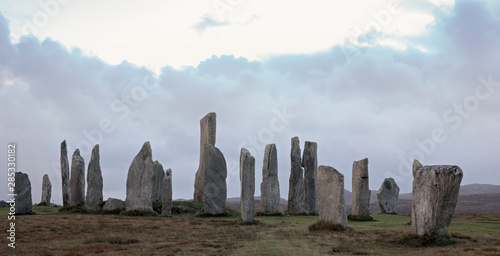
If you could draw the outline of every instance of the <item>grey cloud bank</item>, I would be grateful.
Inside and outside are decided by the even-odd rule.
[[[271,56],[261,61],[250,61],[232,56],[214,56],[193,67],[177,70],[165,65],[158,77],[150,70],[125,61],[119,65],[110,65],[95,57],[86,56],[78,49],[67,49],[59,43],[50,39],[42,41],[30,36],[22,37],[18,43],[11,44],[7,20],[0,15],[0,142],[17,142],[19,171],[28,173],[33,187],[33,197],[38,198],[43,174],[47,173],[53,182],[53,202],[62,204],[60,169],[60,143],[66,138],[69,153],[79,147],[85,162],[89,161],[92,147],[99,142],[105,199],[111,197],[124,199],[128,166],[144,142],[151,141],[154,159],[173,170],[173,198],[192,198],[194,181],[199,159],[199,120],[209,112],[217,112],[217,147],[225,154],[228,170],[228,197],[239,196],[239,154],[241,147],[249,148],[256,161],[256,184],[260,184],[265,144],[275,143],[277,147],[281,195],[288,195],[290,138],[298,135],[301,141],[318,141],[318,164],[333,166],[350,181],[352,160],[370,158],[370,189],[376,189],[386,177],[394,177],[403,193],[411,191],[411,165],[414,157],[425,164],[450,164],[460,166],[464,173],[462,184],[479,183],[500,184],[500,165],[497,154],[500,150],[500,75],[498,71],[500,28],[498,7],[487,1],[457,1],[452,11],[435,10],[435,21],[426,35],[406,39],[416,45],[424,45],[429,51],[424,53],[410,46],[405,52],[383,47],[362,48],[346,62],[342,49],[343,45],[333,46],[330,50],[309,55]],[[6,182],[0,184],[0,190],[7,194]],[[1,157],[0,164],[6,164],[6,157]],[[346,189],[352,190],[348,181]]]

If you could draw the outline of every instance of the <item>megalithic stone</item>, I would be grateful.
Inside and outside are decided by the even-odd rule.
[[[261,191],[261,211],[266,214],[271,215],[278,214],[279,212],[280,191],[279,186],[278,172],[277,149],[275,144],[268,144],[265,149],[263,164],[262,176]]]
[[[377,196],[378,202],[382,212],[385,213],[396,213],[396,206],[397,206],[400,189],[393,178],[386,178],[378,191]]]
[[[20,172],[15,172],[15,186],[14,190],[15,198],[15,210],[16,214],[29,214],[32,210],[32,200],[31,187],[31,183],[29,179],[28,174]]]
[[[149,140],[143,144],[143,145],[140,151],[133,160],[129,168],[126,185],[126,210],[129,211],[134,210],[152,212],[153,210],[152,206],[153,178],[153,171],[152,150]]]
[[[169,217],[171,216],[172,204],[172,171],[171,169],[167,169],[164,175],[162,188],[162,216],[166,216]]]
[[[100,155],[99,146],[98,144],[93,147],[91,158],[88,165],[87,176],[87,189],[85,207],[87,209],[97,211],[102,210],[100,205],[103,201],[103,182],[102,173],[100,165]]]
[[[205,147],[203,146],[207,144],[210,145],[215,146],[216,140],[216,113],[212,112],[203,117],[200,121],[200,154],[199,167],[195,177],[194,196],[194,202],[203,202],[204,196],[204,185],[205,183],[203,179],[205,177],[204,172],[204,153]]]
[[[342,226],[345,230],[347,227],[347,215],[344,198],[344,176],[331,166],[319,166],[317,179],[318,199],[318,208],[320,221]]]
[[[301,214],[305,213],[304,208],[304,180],[301,156],[300,142],[298,137],[293,137],[291,141],[291,151],[290,155],[291,159],[291,171],[289,181],[288,211],[289,214]]]
[[[446,165],[424,166],[414,159],[413,168],[413,199],[412,203],[411,232],[414,234],[424,236],[448,236],[448,227],[451,221],[457,203],[460,186],[463,176],[461,168],[455,165]]]
[[[249,223],[253,223],[255,220],[254,198],[255,188],[255,159],[246,148],[242,148],[240,154],[240,178],[241,190],[240,207],[241,215],[243,222]]]
[[[371,220],[369,209],[371,192],[369,188],[368,163],[368,158],[366,158],[361,160],[353,162],[352,177],[352,214],[356,219],[365,220]]]
[[[304,168],[304,204],[305,210],[308,214],[313,215],[319,214],[318,213],[317,184],[316,180],[317,180],[318,165],[317,154],[317,143],[315,142],[306,141],[305,143],[303,155],[302,160],[302,165]]]
[[[83,205],[85,202],[85,164],[84,160],[80,155],[79,149],[76,149],[72,157],[71,171],[70,184],[70,203],[72,206]]]
[[[68,206],[70,203],[70,195],[69,180],[70,178],[69,165],[66,141],[65,139],[61,144],[61,150],[60,148],[61,153],[60,160],[61,171],[62,185],[62,194],[63,206]]]
[[[50,205],[51,195],[51,191],[52,187],[48,174],[46,174],[43,176],[42,187],[42,193],[41,202],[39,203],[43,204]]]
[[[223,153],[217,148],[209,144],[205,144],[204,155],[204,193],[202,213],[208,215],[220,215],[225,213],[227,194],[226,180],[227,172],[226,162]]]
[[[154,183],[153,187],[152,200],[155,201],[161,201],[162,195],[163,180],[164,178],[165,172],[162,165],[157,161],[155,161],[154,163],[153,161],[154,179]]]

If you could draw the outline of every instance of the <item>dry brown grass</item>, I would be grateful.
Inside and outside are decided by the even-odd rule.
[[[473,234],[461,231],[450,232],[451,237],[459,243],[444,247],[436,246],[426,247],[418,246],[412,241],[406,242],[409,226],[400,223],[402,229],[373,229],[374,225],[381,225],[380,221],[363,223],[373,228],[353,227],[351,231],[337,232],[322,230],[311,232],[307,228],[318,220],[315,216],[293,216],[259,217],[258,225],[243,225],[237,218],[208,218],[177,216],[171,218],[143,216],[101,215],[76,215],[40,215],[18,216],[16,223],[16,250],[10,250],[5,243],[0,255],[176,255],[391,255],[500,255],[500,237],[484,234]],[[457,220],[467,223],[488,222],[496,223],[500,218],[500,214],[474,215],[457,215]],[[5,218],[1,218],[0,225],[4,227],[9,224]]]

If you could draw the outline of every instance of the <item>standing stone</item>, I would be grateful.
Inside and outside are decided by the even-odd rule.
[[[61,153],[60,160],[61,171],[62,185],[62,194],[63,206],[68,206],[70,203],[70,198],[69,177],[70,179],[69,165],[67,153],[67,147],[65,139],[61,144],[61,150],[60,148]]]
[[[152,156],[152,150],[149,140],[143,144],[143,145],[140,151],[133,160],[129,168],[126,185],[126,210],[131,211],[133,210],[151,212],[153,211],[152,205],[153,179],[154,174]]]
[[[329,166],[320,165],[318,169],[317,182],[318,190],[318,208],[320,221],[342,226],[345,230],[347,227],[347,216],[344,199],[344,176],[335,169]]]
[[[305,143],[303,155],[302,160],[302,165],[304,168],[304,204],[305,210],[308,214],[313,215],[317,215],[318,213],[317,184],[316,182],[318,169],[317,152],[317,142],[312,142],[306,141]]]
[[[411,222],[412,226],[411,231],[413,234],[425,236],[448,236],[448,227],[451,221],[457,202],[461,181],[463,177],[463,173],[460,167],[453,165],[422,166],[417,160],[414,160],[413,167],[413,191],[412,214]]]
[[[164,177],[165,173],[162,165],[157,161],[156,160],[153,164],[154,176],[154,182],[153,187],[152,200],[153,202],[158,201],[162,201],[162,190]]]
[[[264,214],[273,215],[278,214],[279,212],[280,191],[279,186],[278,172],[277,149],[275,144],[268,144],[265,149],[263,164],[262,178],[261,189],[261,210]]]
[[[301,152],[299,138],[294,136],[291,141],[291,151],[290,155],[291,159],[291,172],[289,180],[289,185],[288,208],[288,213],[292,215],[305,213],[304,208],[304,181],[302,164],[301,157]]]
[[[164,177],[162,181],[162,215],[165,216],[169,217],[171,216],[172,206],[172,170],[168,168],[164,174]]]
[[[46,174],[43,176],[42,189],[42,196],[40,204],[44,204],[48,206],[50,205],[51,195],[51,191],[52,187],[48,174]]]
[[[85,202],[85,166],[84,159],[80,155],[79,149],[76,149],[72,157],[71,171],[70,186],[70,203],[72,206],[83,205]]]
[[[204,176],[202,180],[204,181],[204,193],[202,213],[208,215],[217,215],[224,214],[225,210],[227,194],[226,180],[227,172],[226,162],[224,156],[219,149],[214,146],[209,144],[205,144],[204,148]]]
[[[243,222],[250,223],[254,222],[255,213],[254,204],[255,182],[255,159],[246,148],[242,148],[240,154],[240,176],[241,190],[240,207],[241,215]]]
[[[208,144],[209,145],[215,146],[216,138],[216,113],[212,112],[203,117],[200,121],[200,154],[199,167],[195,177],[194,198],[194,202],[203,202],[204,196],[204,187],[205,181],[203,180],[205,176],[204,173],[204,156],[205,156],[204,152],[205,148],[204,145]]]
[[[103,202],[103,181],[100,164],[100,159],[99,146],[98,144],[93,147],[91,158],[88,165],[87,180],[87,192],[86,197],[85,208],[97,211],[101,210],[100,204]]]
[[[102,208],[102,211],[117,211],[119,212],[125,210],[126,206],[125,201],[123,201],[119,199],[112,198],[108,198],[108,199]]]
[[[359,220],[372,220],[369,210],[371,191],[369,190],[368,167],[368,159],[366,158],[361,160],[353,162],[352,177],[352,218]]]
[[[15,210],[16,214],[29,214],[32,210],[32,203],[31,184],[28,175],[24,173],[20,172],[15,172],[15,186],[14,193],[16,194],[15,199]]]
[[[382,212],[391,214],[396,213],[395,209],[397,205],[400,189],[393,178],[386,178],[379,189],[377,194],[378,202]]]

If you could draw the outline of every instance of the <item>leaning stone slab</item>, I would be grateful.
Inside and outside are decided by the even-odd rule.
[[[306,212],[310,215],[317,215],[318,213],[317,185],[317,174],[318,170],[317,151],[317,143],[315,142],[306,141],[305,143],[302,161],[302,165],[304,168],[304,207]]]
[[[241,190],[240,207],[241,215],[243,222],[249,223],[253,223],[255,220],[254,198],[255,188],[255,159],[246,148],[242,148],[240,154],[240,178]]]
[[[204,193],[202,213],[205,215],[218,215],[225,214],[226,201],[227,197],[227,189],[226,184],[227,170],[225,158],[221,151],[216,147],[209,144],[205,144],[204,155]]]
[[[199,167],[195,177],[194,198],[194,202],[203,202],[204,196],[204,172],[205,169],[204,164],[204,153],[205,147],[203,146],[207,144],[210,145],[215,146],[216,140],[216,113],[211,112],[204,117],[200,120],[200,154]]]
[[[103,181],[101,169],[100,164],[100,159],[99,146],[98,144],[93,147],[91,158],[88,165],[87,182],[87,190],[86,197],[85,208],[90,210],[97,211],[101,210],[100,204],[103,202]]]
[[[61,144],[61,150],[60,148],[61,153],[60,160],[61,169],[62,189],[62,194],[63,206],[68,206],[70,203],[70,193],[69,180],[70,176],[69,167],[69,163],[67,153],[67,147],[65,139]]]
[[[378,191],[377,196],[378,202],[382,212],[392,214],[396,213],[395,209],[397,205],[400,189],[393,178],[386,178]]]
[[[72,157],[71,171],[70,186],[70,203],[72,206],[83,205],[85,202],[85,166],[84,159],[80,155],[79,149],[76,149]]]
[[[277,149],[275,144],[268,144],[265,149],[263,164],[262,176],[261,191],[261,210],[264,214],[269,215],[275,215],[279,213],[279,208],[280,194],[278,173]]]
[[[291,171],[289,181],[288,211],[288,214],[292,215],[305,213],[304,204],[304,178],[301,157],[301,152],[299,138],[294,136],[291,141],[291,151],[290,155],[291,161]]]
[[[347,227],[347,216],[344,199],[344,176],[331,166],[319,166],[317,179],[318,205],[319,219],[321,221],[342,226],[345,230]]]
[[[126,206],[126,205],[125,201],[118,199],[112,198],[108,198],[108,199],[102,208],[102,211],[115,212],[119,212],[125,210]]]
[[[152,204],[153,180],[153,172],[152,149],[149,141],[144,143],[140,151],[133,160],[129,168],[126,185],[126,211],[136,211],[153,212]]]
[[[14,190],[16,195],[15,198],[15,210],[16,214],[27,214],[32,212],[32,200],[31,187],[31,183],[27,174],[20,172],[15,172],[15,188]]]
[[[43,176],[42,187],[42,196],[40,204],[44,204],[48,206],[50,205],[51,195],[51,191],[52,187],[48,174],[46,174]]]
[[[369,188],[368,167],[368,159],[366,158],[361,160],[353,162],[352,177],[352,211],[351,218],[355,220],[372,220],[369,210],[371,192]]]
[[[167,169],[164,175],[162,187],[162,216],[165,216],[170,217],[172,213],[172,171],[171,169]]]
[[[463,177],[463,173],[459,166],[453,165],[422,166],[417,160],[414,160],[413,167],[413,175],[414,179],[413,184],[412,221],[411,233],[423,236],[448,236],[448,227],[451,221],[457,202],[461,181]]]

